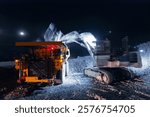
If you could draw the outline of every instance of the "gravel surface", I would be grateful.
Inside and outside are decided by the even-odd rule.
[[[117,99],[124,100],[128,100],[146,99],[150,99],[150,81],[148,84],[147,79],[149,79],[150,77],[148,76],[144,76],[144,78],[138,79],[140,78],[133,80],[135,81],[124,81],[116,83],[112,85],[105,85],[101,84],[94,79],[88,78],[84,76],[82,75],[84,74],[75,74],[65,79],[64,84],[56,86],[48,86],[44,87],[39,90],[35,90],[31,95],[26,97],[20,98],[18,99],[29,99],[40,100],[38,99],[47,100],[70,100],[82,100],[95,99],[102,100],[100,99],[115,100],[119,100]]]
[[[92,58],[88,56],[84,57],[78,57],[77,59],[73,59],[69,60],[70,72],[69,76],[67,77],[62,85],[54,86],[49,86],[43,87],[39,90],[35,90],[30,96],[23,97],[18,99],[43,99],[49,100],[53,99],[53,100],[57,99],[62,100],[81,100],[96,99],[100,100],[104,99],[109,100],[119,100],[117,99],[124,100],[129,100],[146,99],[150,99],[150,76],[148,75],[144,75],[139,78],[135,78],[134,80],[128,80],[115,83],[111,85],[106,85],[100,84],[97,80],[90,78],[84,76],[82,72],[85,67],[91,67],[92,65],[91,60],[92,62]]]
[[[86,67],[91,67],[91,58],[89,57],[80,57],[77,59],[73,59],[69,60],[70,65],[69,63],[70,69],[69,76],[65,78],[64,82],[62,85],[52,86],[32,85],[30,84],[17,86],[19,85],[17,85],[10,89],[12,90],[4,91],[10,87],[1,87],[0,92],[3,92],[3,96],[2,94],[1,99],[9,99],[30,100],[135,100],[139,99],[141,100],[150,99],[150,75],[146,74],[147,75],[143,75],[139,78],[135,78],[134,80],[128,80],[115,83],[111,85],[104,85],[99,83],[96,79],[85,77],[83,74],[83,69]]]

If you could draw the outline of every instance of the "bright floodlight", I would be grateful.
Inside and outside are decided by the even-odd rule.
[[[22,31],[20,31],[19,34],[20,36],[24,36],[26,34]]]
[[[141,49],[142,50],[139,50],[141,53],[145,51]]]

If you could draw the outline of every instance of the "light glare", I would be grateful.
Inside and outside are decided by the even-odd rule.
[[[19,34],[20,36],[24,36],[26,34],[22,31],[20,31]]]
[[[138,50],[142,53],[145,51],[141,49],[142,50]]]

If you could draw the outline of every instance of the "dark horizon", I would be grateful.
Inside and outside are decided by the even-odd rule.
[[[1,47],[0,56],[6,56],[13,50],[8,47],[9,45],[13,46],[16,41],[30,41],[35,40],[39,38],[43,38],[43,34],[51,22],[55,24],[58,30],[60,30],[65,34],[70,32],[76,30],[80,32],[90,32],[94,34],[94,36],[100,39],[107,37],[114,43],[119,46],[121,38],[127,35],[129,37],[129,41],[131,45],[137,45],[146,42],[150,40],[150,1],[146,0],[114,0],[88,1],[82,0],[83,1],[75,0],[70,1],[68,0],[64,0],[60,2],[57,0],[20,0],[11,0],[13,1],[5,0],[1,0],[0,3],[0,49]],[[27,35],[24,37],[19,37],[18,32],[20,30],[26,31]],[[108,35],[108,31],[112,31],[112,35]]]

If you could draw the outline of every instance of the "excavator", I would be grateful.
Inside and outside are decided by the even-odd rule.
[[[63,42],[70,43],[74,42],[87,49],[89,53],[92,58],[93,62],[93,67],[89,68],[85,68],[83,72],[85,76],[91,77],[96,79],[101,82],[99,83],[106,84],[111,84],[120,81],[124,80],[131,79],[135,78],[136,75],[134,74],[130,68],[140,68],[142,67],[142,63],[140,53],[137,48],[131,48],[128,44],[128,38],[127,36],[122,39],[122,46],[121,48],[117,48],[111,47],[111,43],[107,38],[104,40],[98,40],[90,33],[82,33],[80,34],[76,32],[72,32],[68,34],[61,38]],[[69,38],[69,37],[74,37],[70,39]]]
[[[120,49],[112,49],[111,47],[111,43],[108,39],[100,41],[100,42],[98,41],[96,45],[96,47],[92,52],[94,60],[95,58],[95,63],[92,68],[88,68],[84,69],[84,74],[87,76],[95,78],[99,81],[104,84],[112,84],[112,83],[124,80],[131,79],[135,78],[135,75],[130,68],[132,67],[135,68],[140,68],[142,67],[142,63],[140,53],[137,49],[133,49],[129,48],[128,43],[128,38],[126,37],[122,39],[122,48]]]
[[[99,83],[108,84],[112,84],[112,83],[128,79],[136,78],[134,77],[136,76],[130,68],[141,68],[142,66],[142,62],[141,58],[140,53],[137,48],[131,48],[128,44],[128,36],[124,37],[122,40],[122,47],[120,48],[116,48],[111,46],[111,42],[106,38],[105,40],[100,40],[96,39],[94,35],[89,32],[85,32],[80,34],[76,31],[73,31],[65,35],[63,35],[61,31],[57,32],[57,31],[54,24],[51,23],[46,31],[45,35],[44,36],[45,40],[49,41],[52,40],[56,41],[60,40],[66,44],[66,45],[70,43],[76,43],[80,45],[82,47],[87,49],[91,57],[92,57],[93,67],[89,68],[85,68],[83,72],[85,76],[91,77],[96,79],[101,82]]]

